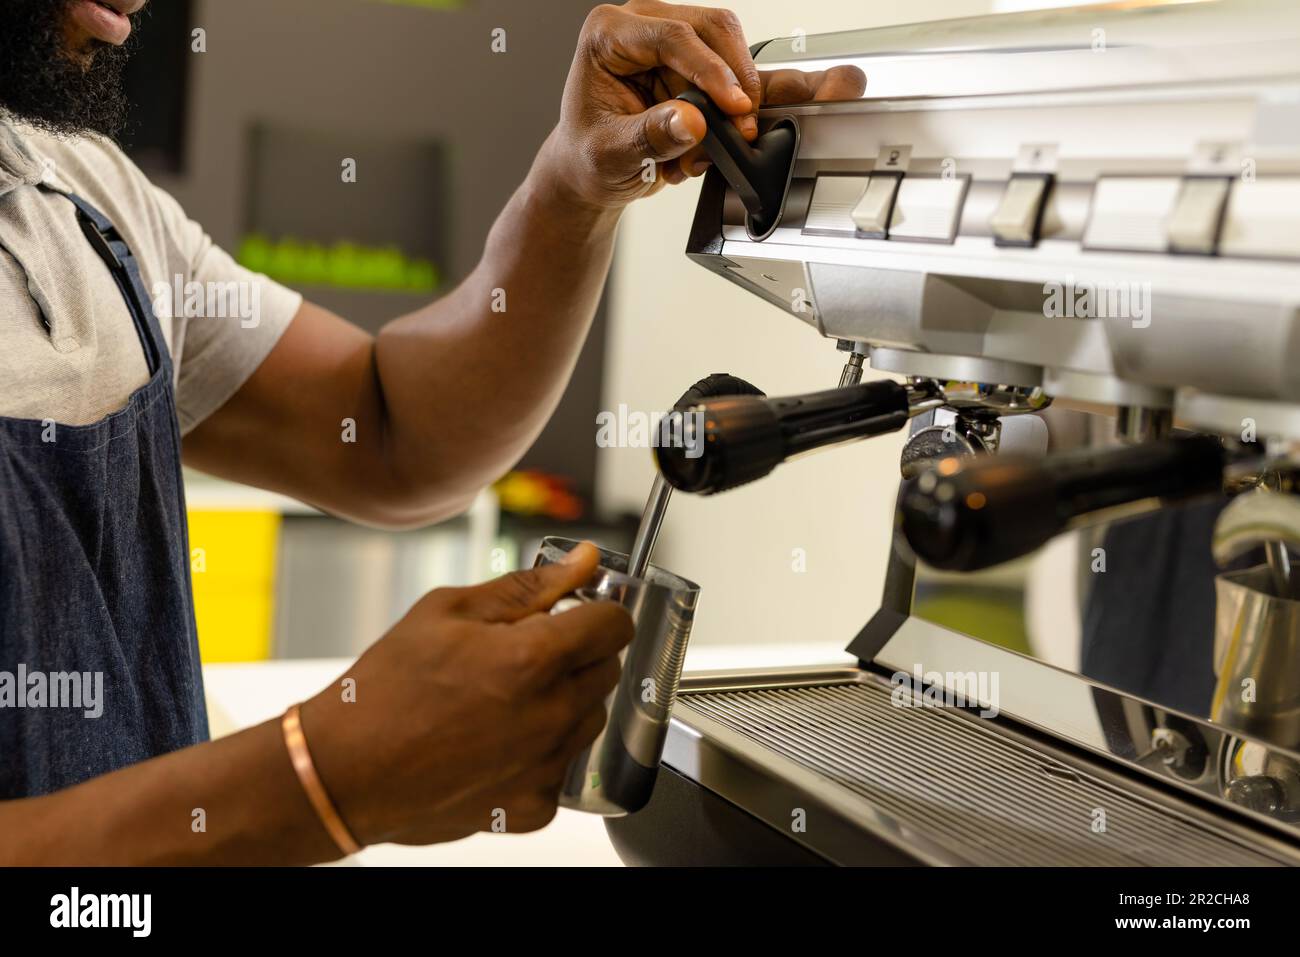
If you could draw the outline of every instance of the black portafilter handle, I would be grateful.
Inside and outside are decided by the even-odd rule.
[[[1227,455],[1219,439],[1201,434],[1102,450],[1086,450],[1042,458],[999,456],[942,459],[921,475],[902,483],[897,512],[898,527],[914,553],[928,565],[942,570],[975,571],[1029,554],[1080,518],[1112,508],[1127,511],[1141,502],[1153,507],[1222,492]]]
[[[791,117],[782,117],[751,145],[739,131],[731,118],[720,109],[708,95],[697,89],[689,89],[676,98],[697,107],[706,120],[707,130],[703,145],[710,159],[740,198],[748,214],[746,225],[749,236],[755,241],[763,241],[774,231],[781,218],[792,178],[800,137],[798,123]]]
[[[715,494],[761,478],[792,456],[842,442],[900,430],[909,420],[909,394],[905,387],[890,380],[874,382],[791,397],[767,398],[751,395],[722,396],[679,408],[684,417],[683,427],[689,442],[660,443],[654,452],[662,475],[674,489],[701,494]]]

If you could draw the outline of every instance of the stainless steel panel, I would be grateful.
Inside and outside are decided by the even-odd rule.
[[[895,706],[890,687],[874,679],[826,679],[772,676],[741,677],[736,681],[757,686],[683,692],[679,701],[674,732],[682,737],[670,755],[692,739],[735,752],[739,760],[754,760],[758,750],[766,763],[770,790],[786,781],[790,809],[806,797],[858,819],[864,829],[886,834],[930,862],[988,865],[1272,865],[1297,860],[1295,848],[1253,834],[1168,795],[1120,779],[1051,750],[1034,746],[963,712],[948,708]],[[693,769],[697,781],[745,807],[751,788],[740,794],[728,793],[726,763],[716,755]],[[807,832],[791,836],[836,859],[835,849],[821,846],[827,834],[817,813],[809,811]],[[789,831],[789,817],[775,813],[768,801],[769,824]],[[1105,830],[1093,830],[1104,812]]]
[[[763,70],[785,65],[811,68],[827,60],[855,63],[872,74],[865,97],[918,96],[930,97],[1067,90],[1089,87],[1123,87],[1152,82],[1202,82],[1240,75],[1274,76],[1295,74],[1296,64],[1286,41],[1300,33],[1300,9],[1290,0],[1221,0],[1214,2],[1148,1],[921,23],[816,36],[799,36],[768,41],[756,59]]]

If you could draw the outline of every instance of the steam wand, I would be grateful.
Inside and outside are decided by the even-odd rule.
[[[672,492],[672,487],[658,471],[641,518],[628,559],[628,576],[635,578],[643,578],[657,540]],[[700,380],[687,390],[675,405],[675,410],[680,411],[691,407],[712,396],[735,395],[764,396],[763,392],[749,382],[725,373],[717,373]]]

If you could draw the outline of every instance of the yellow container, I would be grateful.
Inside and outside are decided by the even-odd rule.
[[[191,556],[191,573],[201,658],[204,663],[260,661],[271,657],[274,614],[275,575],[281,516],[279,512],[266,510],[192,510],[188,513]]]

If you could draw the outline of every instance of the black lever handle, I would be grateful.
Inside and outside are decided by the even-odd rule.
[[[709,399],[683,409],[683,433],[688,441],[660,444],[654,452],[662,475],[671,486],[682,491],[713,495],[768,475],[778,465],[796,455],[836,443],[897,431],[909,420],[909,394],[904,386],[884,380],[798,396],[767,399],[758,396],[736,395]]]
[[[676,97],[699,109],[706,121],[707,132],[703,145],[713,163],[740,197],[747,211],[746,230],[751,239],[760,243],[775,230],[782,216],[792,179],[800,136],[799,127],[794,117],[783,117],[752,144],[748,143],[730,118],[702,90],[690,89]]]
[[[1146,503],[1152,508],[1175,501],[1222,492],[1227,455],[1219,439],[1208,436],[1190,436],[1098,451],[1092,450],[1042,458],[1002,456],[942,460],[919,476],[902,483],[897,514],[900,531],[916,555],[931,566],[944,570],[975,571],[1017,558],[1034,551],[1079,518],[1109,509]]]

